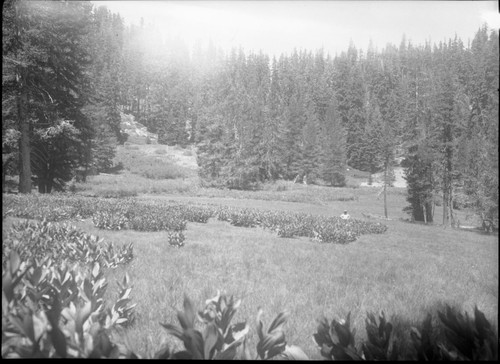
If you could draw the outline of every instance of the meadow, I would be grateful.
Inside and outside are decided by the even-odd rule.
[[[379,313],[383,311],[394,326],[394,334],[410,344],[410,327],[419,325],[429,312],[434,314],[448,305],[471,314],[476,305],[494,326],[498,320],[498,236],[434,225],[413,224],[402,220],[408,217],[402,210],[405,205],[405,189],[390,187],[388,196],[389,220],[366,218],[383,215],[383,201],[376,188],[357,187],[364,176],[350,176],[351,188],[334,188],[302,185],[284,182],[265,186],[261,191],[225,191],[201,187],[193,172],[194,166],[188,162],[179,163],[185,150],[157,145],[142,146],[142,158],[165,158],[157,164],[181,175],[162,170],[148,175],[130,159],[130,148],[117,154],[126,170],[114,175],[90,177],[86,184],[76,185],[75,196],[93,195],[103,197],[102,191],[110,190],[120,197],[121,188],[128,188],[136,200],[144,203],[169,202],[197,206],[213,205],[299,213],[326,216],[338,216],[346,208],[353,218],[386,224],[388,228],[384,234],[363,234],[350,244],[322,244],[305,237],[283,238],[262,227],[238,227],[211,217],[207,223],[188,222],[185,231],[185,245],[179,248],[169,245],[167,231],[102,230],[96,227],[89,217],[69,220],[72,225],[118,246],[133,244],[134,258],[128,265],[111,270],[106,274],[111,286],[127,272],[133,288],[130,297],[135,304],[136,320],[124,333],[130,344],[138,353],[153,353],[164,341],[179,349],[183,344],[165,332],[159,323],[177,323],[177,310],[182,308],[185,293],[199,309],[220,290],[243,300],[234,320],[238,322],[247,320],[250,327],[249,345],[255,347],[257,308],[263,308],[265,322],[269,324],[276,315],[285,310],[291,314],[284,328],[287,342],[301,347],[310,359],[321,359],[320,352],[312,338],[322,317],[344,319],[350,311],[357,341],[366,340],[365,321],[367,312]],[[476,223],[463,211],[456,211],[457,216],[470,224]],[[7,215],[4,220],[4,228],[21,219]],[[440,211],[437,207],[435,221],[440,222]]]
[[[409,328],[423,320],[428,312],[435,312],[448,304],[462,311],[471,312],[476,304],[492,323],[498,321],[498,243],[496,237],[426,226],[389,222],[389,231],[382,235],[364,235],[355,242],[346,245],[313,243],[305,238],[280,238],[260,228],[234,227],[224,222],[210,220],[207,224],[189,223],[185,233],[186,245],[180,249],[168,246],[166,232],[102,231],[95,228],[88,222],[78,222],[76,226],[116,244],[134,244],[135,260],[126,268],[133,285],[132,298],[136,303],[137,321],[128,331],[132,344],[138,352],[156,349],[165,340],[175,347],[179,343],[166,334],[158,322],[176,322],[176,310],[181,308],[184,292],[202,309],[205,300],[214,296],[219,289],[243,299],[242,307],[235,318],[236,322],[247,320],[254,331],[258,306],[263,309],[268,322],[284,309],[292,313],[285,329],[287,341],[301,347],[311,359],[321,359],[319,352],[312,339],[319,318],[324,317],[342,319],[350,310],[360,340],[367,337],[363,326],[367,312],[384,311],[394,325],[397,333],[406,337],[409,343]]]

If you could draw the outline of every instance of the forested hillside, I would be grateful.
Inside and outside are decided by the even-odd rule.
[[[402,157],[407,178],[409,210],[415,220],[432,222],[434,201],[439,198],[444,210],[443,224],[453,223],[453,205],[471,208],[485,218],[498,219],[498,108],[499,66],[498,31],[482,27],[469,42],[456,38],[434,44],[412,44],[402,35],[401,43],[363,52],[353,44],[341,54],[329,55],[320,50],[300,50],[274,58],[237,49],[225,54],[213,45],[196,47],[192,51],[170,40],[163,40],[158,31],[143,23],[138,26],[125,26],[120,16],[88,2],[32,2],[11,0],[3,4],[2,146],[4,187],[7,176],[19,176],[19,193],[30,193],[34,184],[41,194],[62,189],[78,172],[86,175],[106,171],[111,167],[117,144],[123,144],[128,136],[120,131],[120,112],[131,115],[151,132],[158,135],[158,143],[184,146],[195,143],[200,177],[215,186],[245,189],[257,188],[264,182],[282,179],[344,187],[346,170],[350,167],[373,174],[383,172],[388,182],[397,157]]]

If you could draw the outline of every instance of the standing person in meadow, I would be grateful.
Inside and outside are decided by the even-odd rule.
[[[348,220],[350,219],[350,215],[347,212],[347,210],[344,210],[343,214],[340,215],[341,219]]]

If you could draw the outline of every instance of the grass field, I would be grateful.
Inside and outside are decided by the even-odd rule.
[[[303,238],[291,239],[279,238],[273,233],[257,228],[239,228],[212,219],[207,224],[189,223],[186,233],[186,245],[179,250],[168,245],[166,232],[145,233],[132,231],[105,231],[96,229],[88,219],[74,224],[86,231],[118,244],[134,243],[135,260],[126,268],[133,283],[132,299],[137,303],[137,321],[128,332],[133,347],[139,352],[157,349],[163,340],[167,340],[174,346],[180,344],[166,335],[159,322],[176,323],[176,310],[181,308],[184,292],[201,308],[204,301],[221,289],[244,300],[235,321],[248,320],[255,336],[255,319],[258,307],[263,307],[267,324],[281,311],[288,310],[291,314],[286,330],[288,341],[303,348],[309,358],[320,359],[320,355],[312,340],[317,324],[316,320],[324,315],[329,318],[344,318],[350,310],[359,340],[365,337],[364,322],[367,311],[377,312],[383,310],[391,319],[398,335],[407,335],[409,326],[422,320],[428,312],[432,312],[448,304],[471,313],[476,304],[491,322],[496,323],[498,318],[498,237],[454,230],[445,230],[437,226],[422,226],[388,220],[389,231],[382,235],[364,235],[349,245],[317,244]],[[123,269],[111,273],[110,284],[123,276]]]
[[[409,217],[401,210],[406,205],[404,188],[390,188],[388,198],[389,220],[381,221],[390,228],[383,235],[361,235],[356,242],[345,245],[315,243],[305,238],[279,238],[274,233],[258,228],[242,228],[212,219],[206,224],[188,222],[185,246],[179,249],[168,245],[168,232],[109,231],[96,229],[90,220],[72,222],[78,227],[116,244],[133,243],[135,259],[126,268],[134,287],[131,296],[136,303],[137,321],[126,333],[131,345],[139,352],[155,351],[165,339],[177,348],[181,344],[169,337],[159,323],[177,323],[176,310],[182,307],[183,295],[187,294],[201,310],[205,300],[214,296],[219,289],[243,299],[242,305],[233,322],[248,320],[251,328],[250,346],[255,348],[256,327],[255,320],[258,308],[263,308],[266,326],[280,311],[287,310],[292,314],[285,328],[288,343],[300,346],[311,359],[322,359],[312,339],[320,317],[343,319],[350,310],[358,341],[366,337],[365,324],[366,312],[384,311],[394,325],[396,334],[408,338],[410,326],[422,321],[428,312],[434,312],[447,304],[472,314],[475,304],[495,326],[498,320],[498,236],[431,225],[410,224],[399,219]],[[282,183],[257,192],[225,191],[200,188],[193,177],[164,180],[147,179],[130,172],[126,174],[94,177],[78,193],[86,193],[114,185],[117,190],[122,186],[135,190],[141,200],[172,200],[188,203],[221,205],[301,212],[331,216],[338,215],[346,208],[354,218],[364,219],[363,214],[383,215],[383,199],[377,197],[378,190],[373,188],[351,188],[339,189]],[[110,285],[123,276],[123,267],[110,272]],[[455,211],[464,224],[467,220],[465,211]],[[153,151],[161,146],[147,146],[152,150],[151,155],[165,156]],[[435,218],[440,223],[441,211],[438,207]],[[16,220],[8,217],[7,223]]]

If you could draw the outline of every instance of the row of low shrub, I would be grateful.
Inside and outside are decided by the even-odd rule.
[[[219,207],[217,214],[217,218],[222,221],[226,221],[235,226],[240,226],[251,227],[260,226],[276,232],[281,237],[292,237],[299,236],[312,238],[313,240],[324,243],[338,243],[343,244],[351,242],[357,239],[360,235],[373,233],[380,234],[386,232],[388,226],[378,223],[373,223],[355,219],[343,220],[338,217],[328,217],[302,213],[297,213],[278,211],[263,211],[254,209],[244,208]]]
[[[354,219],[345,221],[337,217],[328,217],[308,214],[279,211],[265,211],[257,209],[228,207],[211,205],[196,206],[173,203],[153,203],[139,202],[134,199],[119,199],[115,200],[89,199],[74,197],[67,198],[60,196],[51,197],[47,196],[16,196],[9,200],[6,207],[13,216],[39,219],[44,217],[44,213],[48,213],[51,220],[55,221],[71,218],[87,218],[91,215],[94,224],[97,228],[114,230],[129,229],[140,231],[156,231],[167,230],[173,232],[185,230],[187,222],[207,222],[210,217],[215,217],[222,221],[226,221],[235,226],[250,227],[260,226],[276,232],[281,237],[308,237],[318,242],[345,244],[354,241],[362,234],[384,233],[387,229],[386,225]]]
[[[107,229],[122,229],[127,228],[139,231],[158,231],[162,230],[181,231],[186,228],[186,222],[197,222],[206,223],[210,217],[215,217],[219,220],[228,222],[235,226],[248,227],[254,227],[259,226],[276,232],[281,237],[308,237],[323,243],[339,243],[344,244],[354,241],[362,234],[383,233],[388,229],[386,225],[354,219],[345,221],[337,217],[329,217],[300,213],[294,213],[279,211],[264,211],[256,209],[206,205],[200,206],[165,203],[140,203],[130,200],[114,204],[101,205],[99,210],[93,216],[94,223],[97,227]]]
[[[45,219],[49,221],[58,221],[77,217],[76,216],[78,208],[74,208],[70,202],[64,199],[64,203],[58,203],[60,198],[55,194],[51,196],[43,195],[31,194],[29,195],[4,195],[3,198],[2,208],[4,217],[8,215],[15,216],[20,218],[35,219],[40,220]]]
[[[126,228],[138,231],[159,231],[163,230],[180,231],[185,230],[186,226],[186,222],[197,222],[206,223],[214,214],[214,208],[172,203],[152,203],[138,202],[135,200],[123,200],[119,201],[107,201],[108,203],[99,205],[99,210],[93,214],[93,220],[96,227],[106,229],[117,230]]]
[[[26,196],[19,196],[7,197],[6,202],[3,206],[3,217],[10,215],[22,218],[51,221],[86,218],[91,217],[94,224],[97,228],[112,230],[131,229],[141,231],[156,231],[165,230],[169,231],[169,244],[179,247],[183,246],[185,237],[181,230],[185,230],[187,221],[200,222],[206,222],[212,214],[211,209],[171,204],[155,204],[137,203],[135,199],[112,199],[84,198],[75,196],[67,197],[55,195],[38,195]]]
[[[13,224],[3,237],[2,264],[4,265],[11,251],[17,251],[22,260],[41,260],[49,258],[57,264],[64,262],[81,264],[89,266],[98,263],[107,268],[129,263],[133,258],[133,245],[129,245],[119,248],[111,243],[107,243],[95,236],[90,235],[67,224],[56,224],[44,220],[40,222],[24,220]]]
[[[105,204],[110,203],[105,200],[97,198],[84,198],[77,196],[62,194],[30,194],[28,195],[3,195],[3,202],[2,204],[3,216],[14,216],[20,218],[53,221],[51,222],[73,219],[85,219],[90,217]]]

